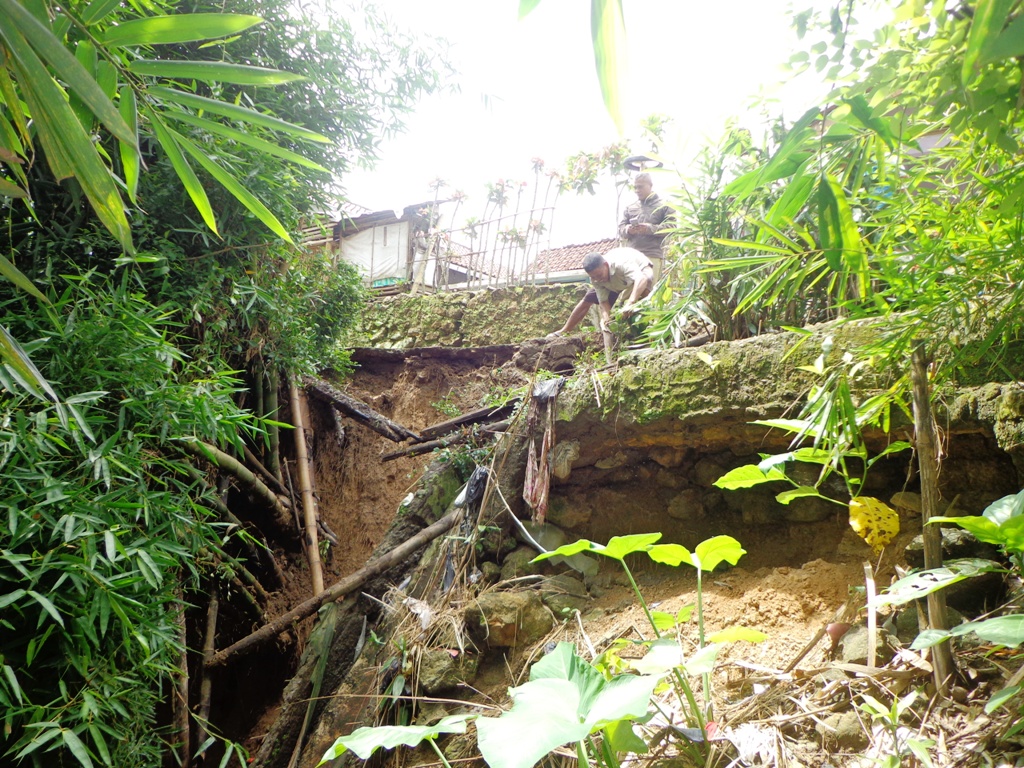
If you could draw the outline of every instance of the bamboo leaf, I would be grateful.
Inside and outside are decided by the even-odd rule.
[[[178,142],[179,136],[165,125],[155,111],[147,108],[146,112],[158,140],[190,197],[206,224],[213,232],[219,235],[214,214],[206,192],[195,173],[184,156]]]
[[[229,127],[217,122],[203,119],[186,112],[167,112],[166,116],[174,120],[186,123],[247,145],[263,152],[323,173],[329,173],[328,169],[298,154],[271,142]]]
[[[62,729],[61,734],[65,744],[83,768],[93,768],[93,763],[88,750],[84,744],[74,732],[68,729]]]
[[[1018,15],[1003,29],[995,40],[983,51],[978,63],[981,65],[1005,59],[1024,55],[1024,15]]]
[[[40,141],[47,151],[47,160],[57,180],[73,176],[77,179],[99,219],[129,253],[133,252],[130,230],[122,202],[112,178],[87,134],[72,110],[63,92],[21,35],[12,26],[9,18],[4,18],[0,13],[0,34],[12,55],[17,76],[25,85],[22,91],[29,106]],[[10,0],[0,0],[0,4],[12,2]],[[118,115],[117,121],[123,123]]]
[[[215,163],[190,141],[181,135],[171,131],[180,146],[216,180],[223,186],[241,203],[272,231],[287,242],[292,243],[292,238],[279,221],[268,208],[236,179],[219,165]]]
[[[92,0],[80,17],[80,19],[86,26],[91,25],[105,18],[114,10],[120,6],[122,0]]]
[[[132,62],[129,67],[134,74],[183,80],[194,80],[245,85],[273,85],[304,80],[304,76],[273,69],[221,62],[181,61],[168,61],[143,59]],[[0,0],[0,2],[13,2],[13,0]]]
[[[1014,0],[979,0],[975,8],[964,54],[961,71],[961,83],[966,86],[992,43],[996,40],[1004,25]]]
[[[36,19],[16,0],[0,0],[0,17],[4,17],[4,23],[0,25],[4,37],[10,48],[11,44],[9,37],[15,30],[27,40],[42,59],[46,61],[73,92],[114,136],[123,141],[134,142],[135,137],[119,115],[117,110],[92,76],[50,30]],[[25,67],[24,59],[20,54],[14,54],[21,58]]]
[[[137,190],[140,176],[141,160],[137,143],[119,142],[119,151],[124,179],[129,197],[132,202],[137,204]],[[126,85],[122,87],[119,99],[119,110],[126,123],[137,136],[138,130],[138,119],[136,95],[134,89]]]
[[[3,196],[13,198],[25,198],[28,196],[24,189],[4,178],[0,178],[0,196]]]
[[[591,0],[591,27],[596,70],[606,108],[619,132],[623,132],[623,112],[621,103],[622,83],[625,67],[626,40],[621,0]]]
[[[45,295],[40,292],[35,286],[16,266],[0,254],[0,275],[2,275],[9,281],[41,301],[48,304],[49,302]]]
[[[145,18],[129,21],[107,29],[99,38],[108,45],[117,47],[194,42],[228,36],[242,31],[262,22],[260,17],[249,15],[225,13],[188,13]]]
[[[233,104],[159,86],[153,86],[148,89],[149,95],[162,97],[168,101],[206,111],[233,119],[287,133],[298,138],[319,143],[331,143],[331,139],[323,135],[272,116]]]

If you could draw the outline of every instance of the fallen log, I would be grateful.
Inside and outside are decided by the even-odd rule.
[[[443,448],[464,442],[471,436],[471,432],[465,430],[459,434],[427,442],[414,444],[382,456],[381,461],[385,462],[400,458],[420,455],[431,452],[439,448]],[[481,430],[495,433],[506,431],[511,423],[509,420],[483,425]]]
[[[388,569],[411,555],[417,550],[451,528],[459,516],[462,510],[456,509],[355,573],[344,578],[319,594],[305,601],[286,613],[216,654],[204,662],[207,667],[221,666],[244,652],[250,651],[275,637],[287,629],[295,622],[300,621],[315,613],[322,605],[336,601],[362,586],[366,581]]]
[[[352,419],[394,442],[402,442],[409,439],[419,442],[421,438],[418,434],[378,413],[361,401],[344,393],[325,382],[306,375],[302,382],[310,394],[332,405]]]
[[[511,415],[520,400],[517,399],[501,406],[481,408],[450,420],[429,426],[421,431],[417,442],[432,440],[446,435],[463,426],[504,418]]]

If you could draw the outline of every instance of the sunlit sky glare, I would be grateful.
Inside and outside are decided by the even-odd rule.
[[[519,0],[375,0],[399,28],[448,38],[458,93],[427,97],[409,118],[406,133],[381,143],[376,170],[352,172],[342,181],[351,201],[374,210],[395,210],[433,198],[429,183],[439,177],[469,197],[462,207],[467,215],[480,215],[486,194],[485,184],[499,179],[532,180],[531,159],[540,156],[549,168],[562,166],[566,158],[581,150],[596,152],[620,138],[601,98],[593,61],[588,0],[543,0],[527,18],[518,20]],[[812,77],[792,78],[782,67],[799,45],[788,13],[793,0],[623,0],[629,52],[625,77],[625,129],[632,154],[649,152],[649,142],[639,139],[641,119],[656,112],[673,118],[662,155],[685,174],[693,155],[708,138],[720,135],[727,119],[747,112],[758,94],[776,99],[789,120],[796,119],[826,88]],[[549,244],[582,243],[614,235],[619,207],[635,198],[627,191],[619,202],[606,176],[599,196],[563,194]],[[673,185],[675,176],[655,176],[656,191]]]

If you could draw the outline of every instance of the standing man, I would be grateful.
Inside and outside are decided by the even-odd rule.
[[[619,247],[609,251],[604,255],[592,253],[584,257],[583,266],[593,285],[573,310],[562,328],[550,334],[547,338],[554,338],[571,332],[585,317],[591,306],[599,305],[601,331],[608,332],[611,319],[611,309],[620,295],[628,293],[619,311],[629,315],[634,304],[649,293],[654,283],[654,268],[650,259],[638,250],[630,247]]]
[[[634,180],[634,189],[638,199],[627,207],[618,228],[619,238],[629,246],[641,252],[651,260],[654,272],[653,278],[656,283],[661,274],[664,255],[663,247],[666,234],[663,230],[671,226],[671,209],[663,203],[657,194],[653,192],[653,183],[649,173],[644,172],[637,175]]]

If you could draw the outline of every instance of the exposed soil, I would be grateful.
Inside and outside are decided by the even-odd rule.
[[[666,539],[692,547],[711,534],[726,533],[737,538],[748,552],[737,566],[707,576],[704,585],[706,632],[739,625],[762,631],[768,639],[759,644],[737,643],[724,649],[716,681],[726,706],[749,695],[752,669],[775,675],[800,658],[804,668],[820,667],[828,661],[829,643],[827,636],[803,657],[807,644],[864,583],[864,563],[873,559],[869,548],[850,531],[845,514],[817,515],[813,522],[766,523],[692,480],[702,456],[681,455],[669,460],[630,457],[604,471],[584,470],[552,485],[552,508],[569,534],[604,542],[612,535],[661,531]],[[319,514],[341,543],[330,548],[323,568],[327,585],[361,568],[380,541],[432,455],[381,462],[381,455],[397,449],[395,444],[339,416],[344,435],[342,445],[335,417],[321,405],[311,407]],[[530,377],[510,364],[511,352],[492,350],[484,355],[442,358],[429,354],[368,358],[345,383],[345,390],[391,419],[415,431],[481,405],[497,391],[527,383]],[[473,684],[483,698],[501,701],[543,643],[564,636],[603,651],[614,639],[649,635],[645,616],[624,576],[606,561],[591,587],[591,601],[580,623],[568,622],[537,646],[489,659]],[[668,567],[630,559],[641,591],[652,608],[673,613],[697,599],[693,569]],[[276,691],[293,671],[308,626],[299,626],[298,634],[259,656],[256,663],[266,664],[258,678]],[[275,617],[310,595],[308,572],[300,552],[278,552],[290,562],[289,581],[266,611]],[[858,756],[830,757],[813,739],[813,718],[806,718],[803,745],[789,748],[790,765],[855,765]],[[258,681],[241,679],[233,672],[232,689],[251,694],[263,711],[258,723],[239,723],[254,748],[276,714],[258,691]],[[879,581],[887,583],[905,545],[920,521],[908,515],[902,522],[904,532],[876,565]],[[665,510],[684,492],[698,495],[702,512],[688,517],[669,516]],[[742,464],[744,456],[713,457],[719,463]],[[894,470],[891,479],[898,482],[904,470]],[[695,642],[694,629],[685,640]]]

